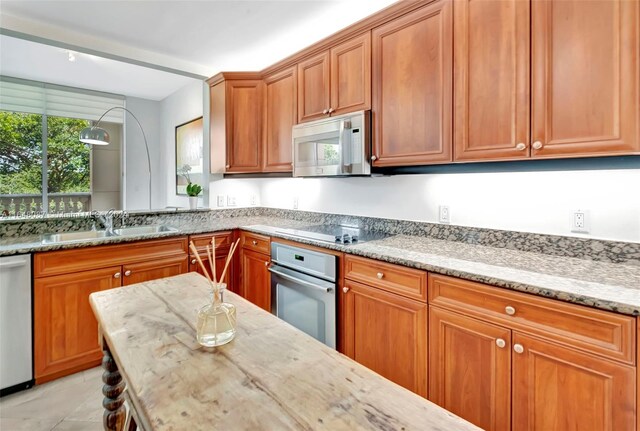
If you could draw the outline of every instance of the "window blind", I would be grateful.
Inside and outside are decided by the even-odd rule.
[[[0,110],[39,114],[45,114],[52,116],[75,118],[97,121],[104,112],[116,106],[124,108],[124,97],[91,91],[72,88],[5,77],[0,77]],[[104,117],[103,121],[123,124],[123,110],[115,110],[110,112]]]

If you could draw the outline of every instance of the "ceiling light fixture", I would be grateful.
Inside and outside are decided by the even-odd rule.
[[[76,58],[75,53],[72,51],[68,51],[68,61],[71,62],[75,62]]]

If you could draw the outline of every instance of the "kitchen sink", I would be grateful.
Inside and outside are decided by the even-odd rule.
[[[46,244],[66,242],[81,241],[122,236],[130,236],[151,234],[160,233],[177,232],[177,229],[166,225],[151,225],[147,226],[136,226],[114,229],[113,233],[109,233],[105,230],[97,230],[48,234],[43,235],[42,243]]]
[[[124,236],[129,235],[141,235],[159,233],[176,232],[177,229],[169,226],[163,225],[150,225],[148,226],[136,226],[114,229],[114,233],[118,235]]]
[[[42,243],[55,243],[75,241],[79,241],[104,238],[114,236],[116,236],[112,234],[108,234],[106,230],[94,230],[90,231],[70,232],[63,233],[49,234],[43,235]]]

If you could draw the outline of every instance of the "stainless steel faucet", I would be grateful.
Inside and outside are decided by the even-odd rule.
[[[108,236],[115,235],[113,228],[113,218],[115,209],[111,208],[103,214],[96,210],[92,211],[92,217],[100,222],[104,227]]]

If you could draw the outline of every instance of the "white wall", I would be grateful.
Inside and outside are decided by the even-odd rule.
[[[439,205],[449,205],[451,224],[560,235],[640,242],[640,169],[608,170],[443,174],[409,175],[365,178],[281,179],[264,179],[261,188],[261,205],[270,207],[293,209],[294,198],[298,196],[298,209],[303,210],[437,222]],[[572,211],[578,209],[589,210],[590,234],[578,234],[570,232]]]
[[[149,209],[149,202],[148,181],[149,177],[147,157],[142,133],[135,120],[128,113],[125,117],[125,152],[123,173],[124,185],[124,209],[128,210],[143,209]],[[140,122],[146,135],[150,154],[152,174],[152,208],[163,208],[165,204],[163,170],[161,164],[162,145],[160,139],[160,102],[131,97],[126,98],[126,108],[132,112]]]

